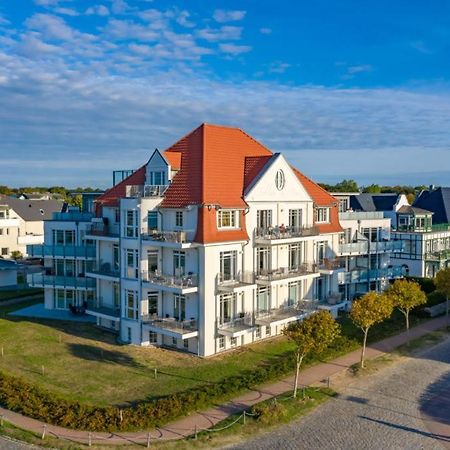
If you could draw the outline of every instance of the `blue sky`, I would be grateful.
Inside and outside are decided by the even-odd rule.
[[[304,172],[319,181],[331,182],[353,177],[362,183],[450,184],[450,1],[323,1],[209,1],[109,0],[89,1],[61,0],[0,0],[0,184],[20,185],[49,184],[109,186],[113,169],[132,168],[142,164],[156,146],[162,150],[203,121],[241,127],[275,152],[282,152]]]

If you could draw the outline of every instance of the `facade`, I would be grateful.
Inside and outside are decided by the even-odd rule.
[[[74,313],[85,311],[97,317],[97,325],[118,332],[121,341],[139,345],[166,346],[207,356],[279,334],[288,323],[303,318],[322,307],[335,314],[364,289],[382,288],[389,277],[387,251],[390,236],[388,220],[378,217],[367,217],[362,225],[352,218],[339,220],[338,201],[287,162],[283,155],[272,152],[239,129],[203,124],[163,152],[155,150],[146,164],[129,175],[95,200],[95,215],[90,213],[57,214],[45,224],[45,245],[37,248],[44,257],[46,273],[34,276],[33,284],[45,287],[46,308],[72,309]],[[367,237],[367,252],[359,241],[359,232]],[[358,256],[348,245],[357,243]],[[373,254],[382,256],[373,263]]]
[[[44,199],[14,198],[6,196],[0,196],[0,256],[5,259],[10,258],[13,252],[19,251],[22,255],[26,256],[27,245],[38,244],[44,242],[44,221],[52,217],[53,212],[61,211],[63,207],[63,201]]]

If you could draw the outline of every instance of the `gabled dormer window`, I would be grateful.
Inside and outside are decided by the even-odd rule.
[[[239,228],[239,210],[219,210],[217,213],[217,225],[219,229]]]
[[[166,181],[166,173],[163,171],[153,171],[151,172],[150,173],[150,185],[158,186],[162,186],[167,184]]]
[[[328,207],[319,207],[317,208],[316,209],[316,223],[329,223],[330,221],[330,208]]]

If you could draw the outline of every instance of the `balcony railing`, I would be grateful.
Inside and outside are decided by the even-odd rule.
[[[84,212],[75,211],[73,212],[54,212],[52,218],[53,221],[61,221],[82,222],[90,222],[91,220],[94,216],[92,213],[88,213]]]
[[[251,285],[255,283],[255,274],[250,271],[241,271],[235,274],[229,274],[221,273],[217,274],[216,278],[218,286],[234,286],[247,285]]]
[[[165,242],[183,244],[191,241],[195,232],[191,230],[177,231],[167,231],[151,230],[145,229],[141,231],[141,236],[143,240],[149,240],[157,242]]]
[[[266,227],[262,228],[260,227],[255,229],[254,232],[255,239],[273,240],[278,239],[288,239],[292,238],[314,236],[318,234],[317,228],[313,226],[309,227],[293,227],[275,226],[273,227]]]
[[[256,276],[257,281],[274,281],[278,280],[291,278],[300,276],[305,275],[318,273],[318,265],[311,263],[304,263],[296,267],[290,268],[286,267],[280,268],[273,270],[262,270]]]
[[[115,237],[119,237],[119,231],[118,226],[115,228],[105,224],[92,224],[86,228],[86,235],[96,236]]]
[[[188,320],[179,320],[175,318],[166,317],[166,318],[161,317],[154,314],[148,315],[142,315],[142,322],[151,326],[162,330],[166,330],[177,333],[182,334],[198,331],[198,325],[196,319],[193,318]]]
[[[154,284],[162,285],[164,286],[178,288],[183,288],[198,287],[198,278],[196,274],[190,273],[180,276],[162,274],[158,272],[151,272],[143,271],[141,274],[142,280]]]
[[[253,326],[253,319],[251,314],[247,314],[242,313],[239,316],[222,323],[221,324],[219,320],[217,325],[219,332],[221,331],[231,335],[245,331],[250,330]]]
[[[120,277],[120,270],[119,268],[115,268],[113,264],[110,262],[106,262],[101,260],[94,263],[91,269],[86,269],[87,274],[91,273],[94,274],[107,276],[116,278]]]
[[[313,301],[301,301],[293,305],[284,305],[277,308],[273,308],[269,310],[264,310],[256,312],[255,317],[256,323],[259,325],[269,324],[275,322],[286,320],[290,319],[290,318],[294,319],[300,316],[309,314],[317,310],[317,302]]]
[[[319,268],[319,269],[328,270],[334,270],[342,268],[345,268],[345,259],[341,258],[337,258],[333,259],[324,258],[322,262],[318,264]]]
[[[78,288],[85,289],[94,289],[96,285],[96,281],[91,278],[82,277],[66,276],[53,275],[39,274],[29,274],[27,279],[29,284],[36,287],[53,287],[72,288],[76,289]]]
[[[109,304],[104,304],[102,298],[97,298],[86,303],[86,310],[89,311],[107,316],[114,317],[120,317],[120,307],[115,307]]]
[[[87,258],[95,258],[96,254],[96,250],[95,246],[85,246],[63,245],[31,245],[27,246],[27,256],[34,257],[54,257]]]
[[[391,240],[389,241],[378,241],[374,242],[364,241],[340,244],[340,253],[343,254],[347,253],[362,254],[362,255],[370,253],[395,252],[399,252],[404,251],[405,246],[405,242],[400,240]]]
[[[158,197],[162,196],[169,186],[170,185],[126,185],[126,197],[136,198],[143,197]]]
[[[444,250],[431,252],[427,252],[425,256],[426,261],[427,260],[434,261],[442,261],[450,259],[450,249],[446,249]]]
[[[358,269],[347,272],[339,273],[338,276],[338,281],[340,284],[355,283],[361,283],[383,279],[391,279],[400,278],[404,276],[404,272],[402,266],[394,266],[394,267],[375,269]]]

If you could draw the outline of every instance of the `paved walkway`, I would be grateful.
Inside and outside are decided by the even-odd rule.
[[[240,396],[225,404],[196,413],[148,433],[144,432],[114,433],[102,433],[96,432],[90,433],[83,431],[73,430],[51,425],[45,425],[41,422],[1,408],[0,412],[7,421],[21,428],[40,434],[46,429],[46,434],[71,441],[87,444],[90,440],[92,444],[146,444],[149,436],[151,441],[180,439],[193,435],[197,431],[211,427],[233,414],[247,409],[255,404],[292,390],[294,377],[290,376],[281,381],[260,387]],[[301,384],[308,385],[321,382],[360,361],[360,349],[326,363],[318,364],[301,371]],[[408,338],[405,332],[371,345],[367,348],[366,357],[373,358],[392,351],[399,346],[406,343]],[[445,326],[445,317],[440,317],[426,322],[410,330],[410,339],[416,339]]]

